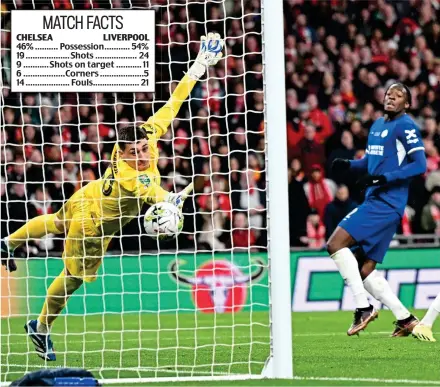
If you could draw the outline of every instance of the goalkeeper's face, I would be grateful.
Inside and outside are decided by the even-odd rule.
[[[150,156],[147,139],[143,139],[132,143],[128,143],[123,151],[121,151],[121,158],[132,168],[137,170],[142,171],[146,170],[149,166]]]

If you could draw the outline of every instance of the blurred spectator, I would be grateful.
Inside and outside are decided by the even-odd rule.
[[[236,212],[233,218],[232,241],[232,248],[247,248],[255,246],[256,240],[256,236],[254,230],[250,229],[249,226],[246,214],[240,212]]]
[[[432,171],[433,172],[427,174],[425,185],[427,191],[431,192],[436,186],[440,186],[440,169],[439,169]]]
[[[327,114],[322,111],[318,106],[318,100],[315,94],[311,94],[307,96],[307,104],[309,108],[309,118],[316,128],[317,128],[316,139],[317,142],[322,143],[332,134],[332,127],[331,122]]]
[[[66,162],[64,164],[65,171],[66,173],[65,178],[66,182],[68,182],[72,184],[76,183],[78,179],[78,175],[79,171],[78,164],[75,160],[75,155],[70,153],[65,158]]]
[[[320,218],[323,219],[324,217],[325,209],[329,203],[333,200],[337,189],[336,184],[332,180],[325,178],[322,167],[318,164],[314,164],[311,169],[310,181],[305,183],[304,188],[310,207],[315,209]]]
[[[301,239],[309,248],[316,249],[321,249],[325,247],[326,239],[325,240],[326,231],[325,227],[318,213],[315,209],[312,209],[311,212],[307,218],[307,222],[306,226],[307,232],[307,237],[301,237]]]
[[[41,215],[50,214],[54,212],[52,206],[52,200],[47,189],[40,186],[36,189],[35,193],[30,196],[29,201],[31,205],[35,208],[37,215]],[[47,234],[46,236],[34,242],[38,247],[42,251],[52,250],[54,247],[53,234]]]
[[[433,140],[427,138],[423,140],[427,161],[427,173],[429,173],[437,170],[439,165],[440,159],[440,154],[438,149],[434,144]]]
[[[291,175],[295,180],[301,183],[303,183],[305,179],[305,174],[303,170],[301,162],[298,158],[294,158],[291,162],[290,164],[291,170],[290,168]]]
[[[413,221],[415,213],[414,209],[407,205],[405,208],[403,216],[402,215],[401,228],[402,234],[406,236],[409,236],[413,234],[411,222]]]
[[[37,216],[37,210],[31,203],[28,199],[26,193],[26,184],[19,182],[15,182],[12,186],[11,192],[8,197],[8,207],[9,215],[8,232],[10,233],[15,231],[23,225],[28,220],[36,216]]]
[[[66,171],[60,167],[56,167],[52,170],[52,174],[49,178],[47,186],[49,194],[53,201],[54,211],[58,211],[62,206],[67,199],[74,193],[75,187],[72,183],[66,181],[65,178],[67,175]]]
[[[357,207],[357,203],[352,200],[349,196],[349,191],[346,185],[340,185],[337,190],[335,198],[332,202],[329,203],[325,209],[324,220],[326,231],[326,238],[327,240],[336,228],[341,220],[352,211]]]
[[[13,183],[19,182],[24,183],[26,179],[25,174],[26,168],[25,161],[23,157],[17,155],[15,159],[10,166],[11,167],[10,171],[8,175],[8,181],[12,182]]]
[[[247,173],[242,175],[241,182],[241,188],[242,190],[240,198],[240,207],[248,213],[250,228],[254,230],[256,236],[258,237],[261,231],[263,224],[263,216],[265,208],[263,205],[264,201],[262,199],[261,194],[262,194],[261,190],[257,185],[258,173],[249,169]]]
[[[47,189],[46,189],[41,186],[39,186],[36,190],[34,194],[31,194],[29,200],[30,204],[34,206],[38,215],[50,214],[54,212],[51,206],[52,200]]]
[[[231,154],[238,161],[241,168],[245,166],[247,148],[248,148],[247,144],[247,140],[244,127],[239,127],[234,132],[230,142]]]
[[[217,251],[225,249],[226,244],[221,240],[226,229],[225,227],[226,213],[219,211],[219,207],[216,195],[208,194],[206,197],[205,208],[200,209],[200,214],[203,220],[203,225],[199,233],[201,235],[198,239],[202,249],[213,250]]]
[[[342,126],[346,118],[346,113],[347,109],[343,102],[343,98],[339,91],[336,91],[331,95],[328,109],[329,115],[333,123],[338,127]]]
[[[79,179],[75,188],[75,191],[79,190],[90,182],[96,180],[95,172],[94,171],[91,166],[85,165],[82,168],[79,178]],[[67,186],[70,191],[70,186],[68,178],[68,173],[66,169],[62,169],[63,181],[67,184]]]
[[[422,228],[425,232],[430,233],[434,233],[440,236],[440,186],[435,186],[431,192],[431,197],[429,201],[423,208],[421,219]]]
[[[240,170],[240,166],[237,159],[230,157],[230,174],[229,178],[230,178],[229,186],[231,193],[231,205],[234,210],[240,209],[241,185],[241,176],[244,174]]]
[[[316,136],[316,129],[313,125],[309,124],[305,128],[304,138],[300,140],[296,147],[294,151],[293,157],[299,158],[303,167],[305,175],[309,175],[312,171],[312,166],[317,164],[322,166],[325,162],[325,149],[323,145],[317,141]]]
[[[332,151],[327,161],[327,167],[328,175],[330,175],[332,162],[337,158],[347,159],[351,160],[354,159],[356,151],[354,147],[353,136],[349,129],[342,132],[340,141],[342,146]]]
[[[309,204],[302,183],[295,178],[295,169],[293,166],[289,170],[289,204],[290,202],[289,211],[289,218],[290,240],[291,246],[300,246],[304,245],[299,238],[306,235],[306,225],[307,217],[310,212]],[[296,158],[292,161],[298,160]]]

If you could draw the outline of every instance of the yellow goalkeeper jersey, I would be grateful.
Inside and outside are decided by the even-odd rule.
[[[89,204],[90,214],[96,226],[103,231],[104,235],[112,235],[117,232],[126,224],[139,214],[144,202],[150,205],[164,200],[168,192],[160,186],[161,179],[157,165],[159,156],[159,152],[157,144],[159,138],[167,132],[169,126],[197,82],[185,75],[179,83],[167,103],[145,123],[141,126],[145,128],[148,134],[148,144],[150,156],[150,161],[148,169],[144,171],[139,171],[130,167],[125,161],[119,158],[119,148],[117,143],[114,147],[111,158],[111,165],[106,171],[103,177],[98,180],[91,182],[75,194],[87,200]]]

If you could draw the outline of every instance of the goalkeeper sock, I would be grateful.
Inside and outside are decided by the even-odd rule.
[[[364,280],[364,286],[367,291],[375,298],[389,308],[398,320],[403,320],[407,318],[411,315],[410,313],[401,302],[397,296],[393,293],[389,284],[387,280],[375,270]]]
[[[7,242],[7,245],[10,250],[14,250],[21,245],[28,239],[38,239],[48,234],[60,234],[64,232],[58,229],[55,224],[56,214],[49,214],[47,215],[42,215],[34,218],[28,221],[28,222],[6,238]]]
[[[359,270],[358,263],[355,257],[349,248],[344,248],[331,255],[341,275],[345,281],[352,291],[355,299],[356,306],[358,309],[363,308],[367,308],[370,306],[364,286],[362,280]]]
[[[430,327],[433,325],[436,319],[440,313],[440,294],[437,295],[437,296],[430,306],[426,314],[421,321],[421,324],[426,325]]]
[[[41,329],[45,329],[41,324],[45,324],[48,331],[54,321],[62,311],[71,295],[82,286],[83,280],[69,276],[65,277],[64,268],[58,277],[54,279],[47,292],[47,297],[38,320],[40,324]]]

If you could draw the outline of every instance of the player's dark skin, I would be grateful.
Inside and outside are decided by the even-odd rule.
[[[410,105],[408,99],[409,97],[405,89],[398,85],[392,85],[387,91],[384,100],[385,121],[390,121],[402,116]],[[351,247],[357,243],[355,239],[344,229],[338,226],[330,237],[327,243],[327,252],[331,255],[344,248]],[[363,280],[375,270],[377,263],[359,252],[355,254],[357,260],[358,260],[361,277]]]

